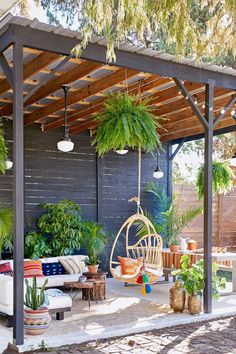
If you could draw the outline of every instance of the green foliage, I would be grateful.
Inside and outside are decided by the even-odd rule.
[[[203,58],[207,60],[229,54],[234,60],[235,56],[235,25],[236,9],[235,0],[213,0],[209,1],[197,0],[164,0],[160,1],[154,0],[76,0],[35,0],[35,2],[40,3],[47,12],[49,19],[55,23],[63,17],[70,26],[74,25],[83,33],[83,40],[74,50],[75,55],[79,55],[87,45],[93,34],[104,37],[107,41],[107,51],[106,56],[108,63],[116,59],[114,48],[126,40],[162,50],[182,56],[190,56],[196,58]]]
[[[6,142],[5,144],[4,134],[2,129],[0,129],[0,169],[1,173],[5,174],[6,168],[7,151]]]
[[[43,257],[48,257],[51,255],[52,251],[50,246],[49,237],[47,237],[41,233],[35,231],[31,231],[26,235],[25,240],[25,248],[24,252],[25,254],[25,258],[36,259]]]
[[[0,254],[5,245],[7,245],[11,241],[12,235],[13,216],[12,209],[8,208],[3,208],[5,207],[0,206]]]
[[[44,304],[45,300],[45,296],[44,294],[45,288],[48,282],[48,278],[47,280],[46,278],[41,288],[40,289],[37,285],[37,281],[36,277],[33,277],[32,284],[33,285],[30,285],[28,279],[25,279],[26,289],[25,297],[24,301],[24,305],[28,308],[33,310],[37,310],[38,309]]]
[[[99,123],[96,135],[93,141],[93,145],[95,145],[100,156],[109,151],[114,150],[122,149],[127,146],[133,149],[139,147],[149,152],[161,145],[158,133],[156,129],[160,126],[157,119],[161,119],[151,114],[147,99],[138,103],[138,97],[125,94],[115,94],[108,98],[105,104],[105,108],[101,113],[96,116],[95,121]]]
[[[98,263],[98,257],[100,253],[104,250],[109,235],[108,233],[104,231],[103,226],[95,222],[88,221],[84,221],[86,222],[83,222],[82,241],[82,245],[87,249],[88,255],[88,259],[86,260],[86,264],[89,265],[97,265]]]
[[[154,196],[154,202],[155,204],[151,215],[145,211],[145,215],[150,219],[157,233],[161,235],[163,239],[163,244],[170,244],[174,245],[179,244],[179,237],[183,229],[197,216],[202,212],[202,207],[190,208],[187,209],[182,212],[179,211],[178,205],[167,196],[163,188],[159,188],[155,182],[151,182],[146,186],[146,191],[150,193]],[[143,223],[139,223],[137,235],[141,237],[145,235],[147,232],[146,228]]]
[[[212,168],[212,188],[213,194],[218,193],[226,193],[232,189],[233,185],[233,173],[231,169],[227,163],[223,162],[213,161]],[[204,196],[204,165],[201,165],[198,170],[197,176],[196,187],[199,199],[202,199]]]
[[[181,269],[175,271],[171,273],[174,275],[178,275],[178,279],[181,283],[183,287],[189,295],[196,295],[200,292],[201,294],[204,289],[205,285],[204,278],[204,261],[200,260],[196,263],[191,266],[191,261],[189,255],[183,255],[181,258]],[[225,278],[221,278],[217,276],[217,272],[220,266],[216,263],[212,263],[212,297],[216,299],[219,297],[219,289],[224,289],[226,284]]]

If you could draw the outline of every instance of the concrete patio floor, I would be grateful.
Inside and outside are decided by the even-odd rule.
[[[65,313],[65,321],[56,321],[54,318],[49,329],[43,336],[25,336],[25,345],[18,348],[21,352],[38,348],[43,345],[54,347],[91,341],[98,339],[127,335],[141,332],[184,324],[212,319],[223,316],[229,316],[236,315],[236,295],[221,296],[218,300],[213,301],[213,314],[202,314],[199,316],[192,316],[185,312],[182,314],[173,314],[168,304],[169,298],[169,288],[173,285],[172,283],[158,284],[152,286],[152,293],[144,297],[140,295],[140,287],[134,286],[124,287],[124,284],[118,282],[113,279],[107,279],[107,299],[97,304],[93,302],[90,311],[86,301],[81,300],[80,296],[76,297],[73,304],[73,308],[71,313]],[[12,342],[12,329],[6,328],[2,322],[0,326],[0,354],[7,346],[8,342]],[[228,284],[228,290],[232,284]]]

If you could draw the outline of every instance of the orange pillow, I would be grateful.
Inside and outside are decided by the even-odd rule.
[[[41,277],[43,277],[42,265],[42,261],[40,260],[32,260],[28,261],[24,261],[24,278]]]
[[[121,257],[119,256],[117,257],[120,263],[121,269],[122,276],[123,275],[135,275],[137,272],[139,267],[140,269],[143,261],[142,258],[137,259],[133,259],[126,257]]]

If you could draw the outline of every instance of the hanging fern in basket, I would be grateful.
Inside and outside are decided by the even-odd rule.
[[[223,162],[213,161],[212,166],[212,188],[213,194],[220,193],[226,193],[232,189],[233,185],[233,172],[227,163]],[[202,199],[204,196],[204,165],[203,165],[199,167],[197,175],[196,188],[199,199]]]
[[[124,149],[126,147],[133,149],[139,147],[145,151],[150,152],[161,146],[159,134],[157,132],[157,128],[161,127],[160,122],[159,124],[160,117],[154,116],[151,112],[151,107],[148,106],[148,100],[144,100],[140,102],[138,96],[131,96],[126,93],[124,94],[116,94],[109,97],[105,104],[105,109],[95,117],[94,121],[98,124],[97,132],[92,143],[96,148],[100,156],[111,150],[115,151]]]

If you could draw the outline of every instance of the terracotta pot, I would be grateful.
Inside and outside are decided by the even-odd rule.
[[[188,249],[192,251],[195,251],[197,248],[197,242],[194,240],[189,240],[188,243]]]
[[[178,245],[170,245],[169,247],[171,252],[176,253],[178,253],[180,250],[180,246]]]
[[[169,298],[169,302],[171,308],[172,308],[174,312],[183,312],[184,308],[185,308],[186,294],[185,290],[182,287],[180,282],[178,280],[170,290]]]
[[[188,300],[188,309],[191,315],[199,315],[201,313],[202,309],[202,296],[200,295],[189,295]]]
[[[49,325],[51,320],[51,316],[49,315],[49,311],[47,307],[41,307],[40,309],[34,310],[26,308],[24,311],[24,323],[25,333],[32,335],[40,335],[44,333],[49,327]]]
[[[98,264],[96,265],[89,265],[87,266],[89,271],[89,273],[96,274],[98,273],[98,269],[99,265]]]

